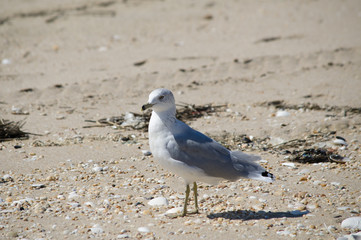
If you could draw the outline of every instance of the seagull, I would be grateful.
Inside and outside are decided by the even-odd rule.
[[[270,182],[274,182],[274,175],[268,172],[254,161],[262,159],[259,156],[251,155],[238,151],[230,151],[219,143],[198,131],[194,130],[189,126],[176,118],[176,109],[175,100],[172,92],[168,89],[160,88],[152,91],[149,96],[148,102],[141,107],[143,111],[149,108],[153,110],[150,120],[148,132],[149,132],[149,143],[152,154],[159,161],[162,166],[184,179],[186,186],[185,199],[182,216],[187,216],[187,207],[190,191],[190,184],[193,184],[193,188],[195,207],[194,213],[198,213],[197,185],[196,181],[207,183],[212,185],[217,183],[222,180],[236,181],[241,178],[246,178]]]

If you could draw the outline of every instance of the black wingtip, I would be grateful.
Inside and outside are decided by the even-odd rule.
[[[262,172],[262,174],[263,177],[268,177],[272,179],[274,179],[274,175],[273,174],[266,171]]]

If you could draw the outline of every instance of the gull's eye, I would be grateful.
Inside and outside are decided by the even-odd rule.
[[[164,98],[163,94],[162,96],[159,97],[159,100],[165,99]]]

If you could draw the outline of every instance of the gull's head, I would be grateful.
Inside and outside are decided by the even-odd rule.
[[[149,96],[148,103],[142,106],[142,110],[147,110],[145,109],[151,108],[156,112],[162,112],[171,110],[175,112],[175,100],[173,94],[170,90],[162,88],[160,88],[152,91]]]

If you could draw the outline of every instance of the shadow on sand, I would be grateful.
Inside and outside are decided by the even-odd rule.
[[[255,220],[264,219],[281,218],[285,217],[290,218],[296,218],[301,217],[309,213],[309,211],[299,211],[299,210],[283,212],[273,212],[259,211],[257,212],[249,210],[239,210],[235,211],[231,211],[219,213],[212,213],[207,215],[207,217],[211,219],[220,218],[228,219],[233,220]]]

